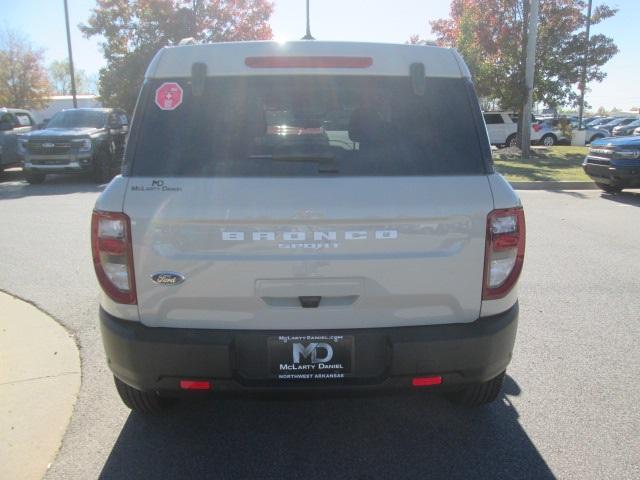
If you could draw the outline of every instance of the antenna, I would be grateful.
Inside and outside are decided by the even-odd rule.
[[[311,35],[310,26],[309,4],[309,0],[306,0],[306,33],[304,37],[302,37],[302,40],[315,40],[315,38]]]

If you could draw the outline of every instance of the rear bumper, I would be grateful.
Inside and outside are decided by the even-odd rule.
[[[311,389],[325,388],[335,389],[406,388],[411,386],[412,376],[442,375],[442,384],[439,388],[455,388],[466,384],[487,381],[505,370],[511,358],[517,327],[518,303],[502,314],[478,319],[474,323],[430,326],[303,332],[184,329],[147,327],[137,322],[121,320],[100,309],[101,330],[109,367],[120,380],[140,390],[168,393],[179,391],[179,380],[184,379],[211,380],[213,391]],[[274,379],[269,370],[267,338],[276,335],[300,333],[354,335],[353,377],[338,380],[286,381]]]

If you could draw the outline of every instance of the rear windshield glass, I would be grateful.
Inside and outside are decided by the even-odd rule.
[[[139,132],[130,143],[128,156],[130,174],[141,176],[360,176],[478,174],[484,171],[481,145],[464,79],[426,79],[426,92],[423,97],[414,94],[408,77],[298,76],[208,78],[202,95],[194,96],[189,79],[153,80],[145,83],[146,109],[137,119]],[[168,89],[174,103],[156,103]]]
[[[72,128],[85,127],[98,128],[103,127],[106,123],[107,112],[98,111],[78,110],[69,110],[65,111],[59,112],[52,117],[47,126],[49,128]]]

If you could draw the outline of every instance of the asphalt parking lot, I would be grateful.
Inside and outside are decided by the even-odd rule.
[[[640,294],[640,190],[609,196],[596,191],[521,191],[526,210],[528,237],[525,267],[520,286],[520,324],[516,348],[502,397],[494,405],[474,410],[454,407],[437,396],[408,394],[367,397],[334,396],[255,398],[230,398],[190,403],[161,418],[145,418],[131,413],[120,403],[105,363],[97,323],[97,287],[90,258],[89,223],[91,208],[101,188],[78,178],[55,177],[40,186],[28,186],[15,174],[0,183],[0,289],[36,303],[76,335],[81,349],[82,383],[78,402],[59,455],[46,476],[51,479],[174,478],[515,478],[640,479]]]

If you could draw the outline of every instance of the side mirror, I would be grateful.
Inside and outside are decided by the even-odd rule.
[[[0,131],[8,131],[13,130],[14,126],[11,122],[6,121],[2,121],[1,123],[0,121]]]

